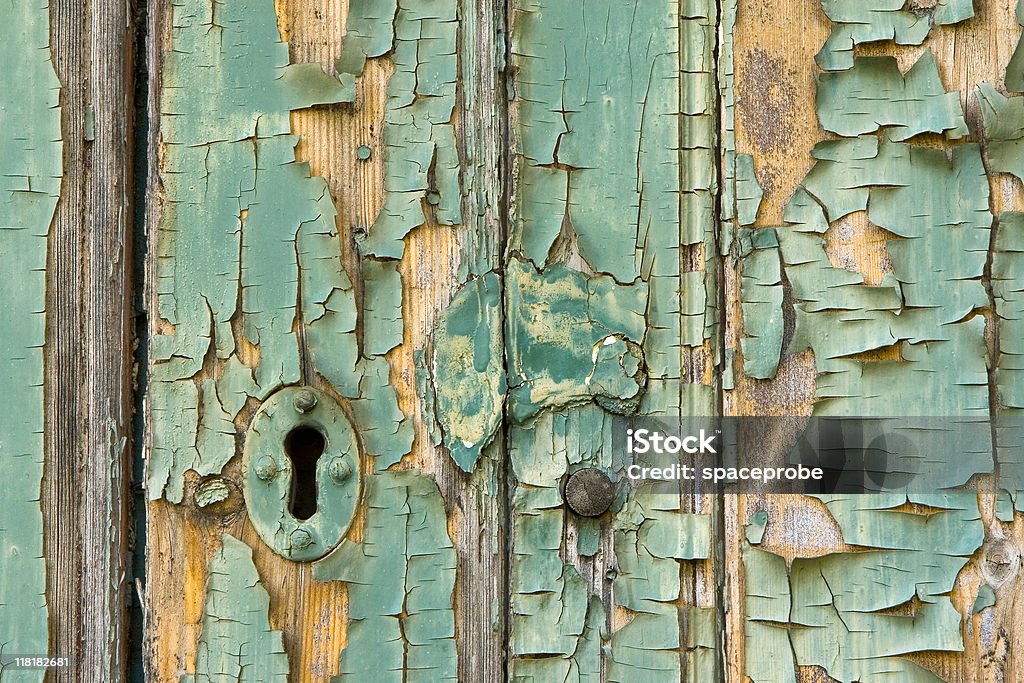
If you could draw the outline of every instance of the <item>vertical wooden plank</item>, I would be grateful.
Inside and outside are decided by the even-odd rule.
[[[54,71],[49,43],[49,12],[46,3],[20,4],[7,3],[1,6],[0,61],[5,66],[0,79],[0,285],[3,294],[0,317],[3,339],[0,372],[10,395],[10,404],[0,417],[0,479],[4,503],[0,510],[0,648],[4,657],[3,668],[20,664],[13,657],[47,657],[50,607],[47,586],[48,565],[44,548],[44,513],[39,496],[47,458],[44,439],[46,394],[45,371],[48,236],[61,189],[60,87]],[[42,681],[45,669],[31,666],[12,675],[24,681]]]
[[[0,253],[4,254],[4,375],[14,408],[2,427],[5,550],[3,636],[4,667],[12,656],[67,658],[67,666],[49,667],[45,681],[122,681],[126,662],[128,432],[131,415],[131,233],[132,45],[127,4],[99,2],[5,3],[0,9],[3,26],[4,99],[0,120],[5,182]],[[3,675],[20,680],[43,680],[46,666]],[[26,495],[30,510],[15,503]]]
[[[201,449],[224,466],[200,476],[186,466],[183,489],[163,498],[150,477],[147,585],[148,678],[175,682],[182,673],[206,680],[212,660],[204,633],[215,624],[209,592],[224,532],[252,547],[252,563],[269,598],[268,621],[232,635],[239,643],[268,642],[266,627],[282,635],[291,681],[450,680],[457,665],[462,679],[499,680],[503,667],[503,583],[500,445],[489,448],[471,476],[462,473],[431,436],[429,372],[421,362],[438,314],[462,283],[498,268],[501,132],[500,62],[500,14],[479,3],[244,1],[220,3],[214,17],[199,3],[155,3],[151,73],[152,120],[162,117],[163,128],[151,139],[150,241],[150,322],[158,343],[196,342],[204,328],[170,323],[155,291],[195,302],[195,291],[178,279],[171,288],[155,285],[170,263],[186,258],[167,249],[186,246],[167,229],[170,216],[175,171],[169,90],[167,51],[180,28],[195,20],[215,28],[228,16],[226,33],[256,30],[264,47],[279,39],[263,23],[269,7],[292,64],[312,64],[326,72],[316,82],[345,89],[333,105],[309,107],[286,102],[287,124],[242,73],[240,108],[267,113],[270,124],[298,136],[295,158],[324,181],[338,213],[314,233],[327,238],[312,269],[300,244],[302,288],[299,323],[301,379],[288,374],[273,386],[252,390],[230,428],[235,446]],[[240,453],[247,427],[263,396],[299,380],[339,398],[362,437],[363,500],[345,543],[317,565],[292,562],[273,553],[250,525],[239,491],[243,486]],[[196,378],[217,381],[219,401],[230,395],[223,372],[225,361],[259,369],[283,357],[247,328],[257,312],[241,292],[243,306],[223,316],[213,363],[204,363]],[[358,331],[338,330],[333,337],[316,337],[322,318],[309,313],[308,293],[341,273],[352,279],[351,291],[335,284],[329,311],[358,313]],[[274,240],[250,238],[258,208],[249,195],[249,211],[239,214],[244,279],[248,248],[274,250]],[[227,499],[203,506],[202,483],[226,481]],[[359,376],[349,384],[342,372],[358,337]],[[161,401],[151,383],[148,395],[151,425],[159,426]],[[195,215],[201,229],[218,229],[211,212],[201,209]],[[151,473],[162,446],[151,435],[147,449]],[[157,353],[152,366],[159,374],[170,359]],[[279,222],[287,226],[296,219],[283,208]],[[245,168],[228,163],[213,174]],[[197,286],[218,288],[212,276]],[[458,586],[446,588],[454,567]],[[182,424],[196,421],[186,410]],[[265,657],[257,667],[275,666]]]
[[[48,681],[117,681],[124,677],[127,649],[128,553],[128,489],[131,471],[128,441],[131,419],[133,306],[131,268],[133,239],[132,168],[134,61],[132,16],[127,2],[99,0],[86,3],[55,1],[50,3],[50,44],[56,73],[61,85],[61,136],[64,145],[62,193],[50,235],[47,263],[47,342],[45,347],[46,459],[43,498],[51,652],[71,657],[72,667],[52,671]]]
[[[717,3],[699,2],[512,2],[511,31],[513,183],[510,193],[512,216],[505,281],[512,507],[510,675],[517,681],[651,681],[712,680],[720,676],[717,658],[717,584],[712,565],[714,502],[685,487],[675,495],[652,493],[644,483],[634,492],[623,480],[611,510],[589,517],[564,505],[574,477],[595,469],[614,479],[621,477],[615,415],[715,417],[719,407],[718,269],[716,58]]]
[[[772,622],[787,622],[791,604],[806,598],[809,583],[801,568],[818,567],[839,596],[859,581],[853,558],[869,558],[871,550],[852,546],[851,515],[810,498],[747,495],[729,501],[727,573],[742,580],[730,581],[727,641],[731,677],[740,680],[846,680],[850,664],[839,659],[813,667],[804,648],[794,649]],[[809,152],[817,142],[838,137],[819,126],[816,55],[835,27],[816,2],[741,3],[735,33],[736,152],[750,154],[766,197],[753,227],[757,230],[791,231],[794,213],[782,214],[814,163]],[[1020,609],[1012,597],[1018,568],[1019,524],[1006,522],[993,495],[978,496],[980,521],[957,526],[946,536],[937,536],[926,551],[973,543],[949,554],[965,555],[963,570],[953,570],[950,596],[937,599],[956,612],[942,626],[934,622],[921,633],[935,646],[941,639],[962,652],[910,652],[885,664],[883,648],[868,644],[861,651],[864,680],[874,680],[867,671],[875,661],[911,681],[932,673],[947,681],[989,681],[1013,679],[1018,666],[1009,646]],[[986,145],[978,113],[977,86],[984,81],[1002,87],[1003,73],[1020,35],[1011,1],[976,3],[970,19],[971,3],[913,3],[909,7],[920,19],[902,17],[926,31],[913,38],[898,28],[903,46],[887,40],[862,44],[853,51],[858,57],[892,55],[904,73],[929,50],[934,54],[941,86],[962,104],[970,134],[963,140],[923,134],[910,140],[911,145],[954,150],[966,159],[974,142]],[[735,390],[726,393],[727,414],[809,415],[815,407],[814,391],[829,380],[811,351],[784,354],[776,372],[757,378],[744,371],[742,342],[749,320],[740,278],[751,274],[748,258],[738,253],[727,275],[727,346],[736,349]],[[877,287],[894,266],[885,240],[894,238],[858,212],[832,223],[824,247],[831,265],[863,274],[865,283]],[[991,214],[1019,206],[1020,183],[989,171]],[[996,608],[974,611],[977,595],[985,593],[988,558],[995,553],[1009,570],[1000,580]],[[952,386],[926,400],[905,402],[897,411],[964,410],[969,405],[950,401],[960,387]],[[929,199],[923,187],[913,214],[931,211],[937,203],[964,203],[985,194],[985,187],[975,192],[945,192],[945,198]],[[794,337],[794,306],[800,304],[799,281],[790,290],[790,272],[780,313],[785,315],[785,344]],[[989,355],[995,357],[998,324],[991,303],[973,310],[984,322]],[[902,358],[898,347],[878,347],[856,357],[868,373],[877,362]],[[879,405],[906,389],[893,368],[888,388],[873,393]],[[908,505],[889,514],[888,528],[898,528],[923,510]],[[910,603],[890,606],[892,615],[917,614],[922,625],[931,617]],[[911,574],[922,572],[910,554],[895,562]],[[921,543],[922,533],[907,533],[902,543],[909,550]],[[820,186],[815,195],[827,206],[835,185]],[[830,574],[828,562],[845,562],[843,575]],[[889,635],[877,639],[909,643],[909,636]],[[947,371],[966,366],[972,354],[966,354]],[[883,630],[881,623],[865,621],[862,628]],[[989,374],[992,397],[998,393],[995,375]],[[872,196],[870,211],[886,200]],[[992,228],[993,245],[1001,228],[997,221]],[[950,514],[932,508],[932,520]],[[977,281],[989,283],[987,270]],[[936,230],[949,228],[936,219]],[[855,12],[861,3],[846,3]],[[827,59],[846,58],[831,52]],[[794,651],[801,667],[795,671]],[[837,339],[848,333],[835,329]]]

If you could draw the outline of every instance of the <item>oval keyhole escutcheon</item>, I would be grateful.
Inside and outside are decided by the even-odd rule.
[[[243,456],[244,483],[243,490],[250,519],[263,541],[281,556],[296,561],[312,561],[323,557],[341,542],[351,523],[359,499],[361,483],[358,447],[354,429],[338,403],[331,396],[310,387],[288,387],[271,395],[256,413],[248,431]]]

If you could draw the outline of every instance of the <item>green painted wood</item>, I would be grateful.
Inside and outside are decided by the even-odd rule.
[[[0,32],[0,130],[0,290],[0,329],[4,338],[0,348],[0,376],[14,400],[0,415],[0,523],[0,655],[47,656],[49,640],[46,580],[47,565],[43,550],[43,514],[40,503],[44,461],[44,380],[43,347],[45,339],[47,239],[61,189],[62,153],[59,100],[60,90],[49,51],[49,8],[45,2],[4,3]],[[43,681],[42,669],[3,672],[3,679],[16,682]]]
[[[786,278],[795,299],[796,330],[786,352],[813,351],[817,369],[815,413],[823,415],[991,415],[1002,409],[990,404],[990,395],[1013,402],[1013,371],[988,374],[985,313],[994,303],[987,290],[990,249],[996,248],[992,271],[999,330],[1002,369],[1012,367],[1015,296],[1011,280],[1016,218],[1005,214],[997,224],[991,211],[989,171],[1014,171],[1018,163],[1013,146],[1022,120],[1020,106],[984,84],[979,92],[985,129],[965,120],[960,94],[944,91],[934,56],[927,50],[904,75],[893,57],[854,57],[852,45],[894,35],[897,44],[921,44],[931,27],[961,22],[974,14],[970,3],[941,3],[928,23],[893,5],[833,1],[823,3],[834,29],[819,57],[817,112],[822,127],[841,137],[818,144],[812,152],[815,163],[785,207],[785,226],[752,233],[777,235]],[[977,494],[969,493],[927,495],[898,493],[867,496],[819,496],[845,542],[859,550],[793,560],[788,568],[783,558],[744,544],[746,673],[755,682],[795,680],[794,667],[817,667],[838,681],[942,681],[913,654],[963,651],[962,615],[949,595],[986,536]],[[893,268],[879,285],[867,285],[862,275],[834,264],[825,248],[827,232],[841,220],[858,211],[892,235],[886,244]],[[1015,433],[982,426],[969,443],[979,454],[933,475],[936,490],[962,485],[973,475],[993,472],[992,452]],[[747,524],[748,543],[760,543],[772,521],[762,514]],[[752,308],[759,297],[753,293],[743,301],[746,321],[762,328],[766,313]],[[985,585],[975,600],[977,612],[995,603],[995,593]],[[919,143],[922,132],[944,134],[943,150]],[[898,348],[900,360],[867,360],[863,354]],[[754,375],[774,354],[746,346],[753,354]],[[756,260],[751,277],[777,279]],[[988,143],[963,142],[968,135]]]
[[[717,114],[715,97],[717,4],[700,2],[579,2],[518,0],[512,5],[511,48],[513,72],[513,208],[505,280],[511,467],[513,471],[510,674],[513,681],[653,681],[712,680],[720,669],[714,653],[715,611],[706,603],[698,607],[683,590],[681,576],[693,576],[686,563],[711,556],[710,517],[684,511],[694,500],[639,492],[619,499],[602,519],[583,523],[563,508],[560,489],[567,475],[586,466],[613,472],[612,415],[714,415],[718,411],[717,384],[703,384],[704,371],[717,359]],[[566,558],[565,534],[579,534],[581,562]],[[612,619],[617,607],[627,616]]]
[[[269,596],[261,584],[257,570],[252,561],[252,550],[242,542],[225,533],[222,546],[211,562],[210,575],[197,656],[196,674],[182,676],[182,683],[215,683],[228,680],[240,683],[286,683],[289,669],[281,632],[271,629],[269,621]]]
[[[788,353],[814,351],[818,414],[887,414],[925,405],[933,415],[988,414],[992,410],[983,313],[992,304],[1015,330],[1015,216],[1004,214],[1007,233],[994,231],[984,153],[995,171],[1019,171],[1020,104],[983,88],[988,146],[963,141],[972,132],[956,94],[945,91],[930,51],[904,75],[893,59],[854,57],[854,45],[888,39],[918,46],[935,27],[952,26],[971,16],[970,2],[939,1],[929,22],[897,3],[822,2],[834,32],[821,52],[817,112],[822,127],[835,137],[809,151],[816,163],[787,205],[782,226],[754,229],[764,192],[756,176],[757,159],[735,151],[732,38],[738,5],[732,2],[514,0],[509,31],[509,194],[500,171],[473,156],[493,130],[456,142],[460,76],[467,91],[478,87],[460,41],[481,38],[459,32],[463,4],[450,0],[374,0],[353,5],[337,80],[308,65],[290,64],[268,0],[206,4],[178,0],[164,90],[168,206],[160,231],[158,280],[163,326],[154,345],[154,445],[149,494],[180,503],[187,471],[217,475],[235,454],[235,419],[283,386],[322,379],[349,410],[371,464],[365,494],[365,536],[348,540],[314,569],[317,580],[347,583],[351,624],[335,681],[455,680],[471,634],[457,633],[453,599],[487,601],[508,612],[508,674],[513,681],[704,681],[722,677],[721,578],[701,575],[723,560],[718,510],[683,492],[668,500],[643,489],[620,496],[605,518],[581,521],[563,507],[561,485],[584,466],[614,470],[614,415],[716,415],[737,349],[722,349],[722,271],[741,259],[742,352],[747,379],[771,379]],[[796,680],[796,666],[817,666],[841,681],[934,680],[908,653],[961,651],[960,618],[948,593],[985,539],[977,500],[953,496],[912,496],[929,514],[899,509],[907,497],[821,498],[843,541],[865,550],[792,561],[758,547],[776,520],[757,514],[745,531],[743,613],[748,675],[755,681]],[[384,209],[358,241],[358,274],[342,268],[327,185],[295,161],[288,113],[319,103],[348,103],[369,59],[393,59],[383,131]],[[429,437],[449,450],[454,474],[438,483],[402,464],[413,445],[412,423],[399,407],[387,354],[403,341],[401,260],[411,234],[423,225],[452,226],[474,223],[459,274],[463,285],[435,326],[431,347],[418,350],[417,390],[434,430]],[[831,262],[823,237],[832,224],[859,211],[899,238],[889,244],[894,273],[877,287]],[[482,535],[508,535],[508,574],[456,574],[468,550],[454,547],[449,529],[467,499],[498,501],[508,492],[509,519],[495,502],[478,521]],[[997,396],[1013,403],[1016,348],[1000,339]],[[792,292],[796,335],[784,350],[785,279]],[[954,484],[985,470],[968,462],[941,475]],[[867,362],[859,356],[895,346],[903,360]],[[949,153],[920,144],[920,134],[944,134]],[[986,291],[986,267],[997,281],[995,302]],[[509,203],[508,234],[502,232],[501,201]],[[214,118],[216,108],[228,108],[239,116]],[[915,600],[914,615],[893,614]],[[995,598],[978,595],[979,612]]]
[[[294,560],[315,560],[336,543],[358,502],[361,540],[347,539],[312,572],[318,580],[348,583],[348,647],[334,655],[340,681],[455,680],[458,672],[453,601],[456,562],[440,494],[434,481],[416,471],[388,471],[412,451],[413,423],[398,405],[392,365],[385,355],[403,342],[403,282],[398,267],[409,232],[430,220],[450,226],[460,222],[460,171],[454,136],[457,30],[456,1],[355,4],[337,79],[315,65],[290,63],[272,0],[235,0],[218,4],[175,0],[161,88],[162,183],[166,192],[157,232],[156,284],[160,320],[152,342],[150,400],[153,441],[148,470],[149,499],[183,504],[187,478],[220,474],[237,455],[240,442],[275,438],[262,423],[249,423],[254,406],[268,408],[293,385],[313,384],[324,399],[337,400],[358,434],[358,444],[338,443],[351,435],[321,425],[329,447],[370,458],[361,497],[346,489],[348,507],[324,500],[324,516],[344,510],[343,519],[310,518],[324,537],[311,533],[312,543],[295,553],[297,528],[281,508],[289,493],[282,482],[269,499],[259,494],[258,462],[250,462],[244,491],[255,524]],[[366,58],[389,52],[397,70],[390,76],[384,130],[385,206],[359,242],[359,272],[346,271],[333,201],[325,181],[296,159],[289,112],[319,104],[352,103]],[[200,635],[195,680],[216,679],[225,661],[234,661],[241,633]],[[221,587],[216,560],[205,588],[208,606],[216,607]],[[273,428],[283,435],[289,425],[316,424],[318,407]],[[264,599],[259,591],[238,598],[257,606]],[[291,535],[279,542],[279,526]],[[326,463],[318,474],[332,476]]]

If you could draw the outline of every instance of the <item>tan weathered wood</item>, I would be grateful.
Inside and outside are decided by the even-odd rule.
[[[44,392],[46,397],[45,464],[42,499],[52,655],[71,657],[71,668],[50,670],[47,681],[102,682],[123,680],[126,663],[131,452],[128,441],[132,422],[132,340],[134,328],[131,273],[133,240],[134,23],[128,2],[51,0],[51,54],[61,86],[64,175],[61,195],[49,239]]]
[[[735,39],[737,152],[752,154],[765,194],[757,226],[782,226],[782,209],[814,161],[808,154],[815,143],[830,137],[819,127],[815,113],[815,55],[829,34],[829,21],[816,0],[740,1]],[[745,495],[727,499],[726,528],[729,615],[726,642],[730,680],[744,681],[743,567],[740,554],[744,525],[756,510],[768,510],[770,522],[762,547],[788,559],[853,550],[844,544],[838,527],[821,502],[805,497]],[[963,23],[935,30],[922,46],[894,46],[891,41],[857,47],[857,55],[894,55],[905,72],[927,48],[934,52],[945,89],[959,92],[969,121],[980,118],[973,92],[982,81],[1001,85],[1003,73],[1020,35],[1013,0],[982,0],[974,3],[977,16]],[[952,683],[1018,680],[1020,667],[1014,654],[1022,616],[1019,600],[1001,598],[993,610],[964,619],[965,653],[921,653],[908,657]],[[735,390],[726,394],[727,415],[809,415],[813,404],[815,370],[812,352],[783,357],[777,377],[767,382],[745,378],[737,351]],[[888,264],[882,231],[870,225],[862,214],[854,214],[832,228],[825,239],[831,262],[862,272],[868,284],[878,284]],[[980,568],[989,540],[961,572],[952,596],[953,605],[968,616],[981,578]],[[1019,182],[1004,176],[992,180],[992,211],[1020,210],[1024,196]],[[729,305],[727,345],[738,347],[742,334],[737,271],[727,272]],[[985,495],[980,502],[988,537],[998,528],[1019,548],[1024,540],[1020,522],[1005,526],[993,520],[993,498]],[[800,681],[832,681],[818,669],[802,668]],[[786,309],[786,344],[792,336],[792,312]],[[884,349],[865,356],[877,359],[888,358],[895,350]],[[998,591],[1000,596],[1016,594],[1012,585]],[[993,311],[984,311],[991,323]]]

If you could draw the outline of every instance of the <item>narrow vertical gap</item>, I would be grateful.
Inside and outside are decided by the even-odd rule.
[[[132,0],[130,11],[135,33],[134,125],[131,131],[133,147],[134,237],[132,255],[132,270],[134,274],[132,301],[135,345],[133,351],[134,388],[130,446],[132,458],[131,477],[131,531],[129,544],[130,572],[128,583],[128,647],[127,680],[131,683],[145,683],[145,610],[142,591],[145,579],[145,557],[147,533],[146,498],[144,485],[145,471],[143,452],[146,439],[144,400],[149,386],[148,354],[149,344],[149,321],[147,291],[149,237],[148,204],[147,200],[150,177],[150,138],[152,113],[149,70],[152,66],[151,30],[155,23],[149,0]]]
[[[510,367],[507,344],[508,296],[505,272],[507,241],[512,231],[509,222],[514,188],[512,173],[512,139],[510,109],[512,54],[511,36],[513,0],[498,0],[499,12],[495,12],[494,29],[498,36],[502,50],[496,93],[500,116],[499,145],[499,180],[501,191],[499,199],[499,233],[496,259],[503,276],[499,278],[503,343],[503,370],[508,377]],[[502,665],[506,681],[511,681],[512,595],[512,483],[513,472],[510,453],[511,441],[511,418],[507,397],[502,407],[503,440],[501,445],[502,465],[499,480],[500,509],[502,534],[500,542],[503,566],[501,591],[504,602],[501,618],[501,628],[503,660]]]
[[[503,344],[503,370],[508,378],[510,373],[508,347],[508,294],[505,273],[507,241],[512,232],[509,222],[514,190],[510,101],[512,92],[512,24],[513,0],[495,0],[500,11],[495,12],[494,29],[498,36],[502,50],[498,80],[495,96],[499,104],[499,186],[501,190],[499,200],[499,233],[496,260],[502,275],[499,279]],[[502,556],[502,574],[501,597],[503,601],[501,628],[504,680],[512,681],[511,643],[512,637],[512,529],[513,471],[510,452],[512,441],[512,425],[507,394],[502,409],[501,469],[498,484],[501,503],[499,509],[502,537],[499,543]]]
[[[989,312],[986,318],[986,326],[991,325],[993,330],[988,351],[992,360],[988,364],[987,377],[988,381],[989,415],[994,481],[997,491],[1001,478],[999,452],[999,434],[998,425],[1001,400],[997,380],[1001,340],[1001,321],[996,309],[997,305],[992,280],[994,260],[997,252],[996,246],[1001,224],[1001,215],[996,206],[996,192],[999,187],[998,175],[991,170],[988,154],[988,141],[983,122],[978,133],[982,161],[989,184],[989,211],[992,217],[987,255],[982,276],[982,282],[989,306]]]
[[[723,94],[720,68],[724,42],[732,40],[732,36],[724,33],[723,19],[726,11],[725,4],[735,0],[711,0],[716,12],[712,83],[715,100],[716,136],[714,147],[715,172],[717,177],[716,198],[713,209],[715,236],[715,264],[717,287],[716,296],[718,316],[716,347],[718,359],[714,374],[715,389],[719,419],[724,419],[726,410],[725,395],[721,379],[723,366],[729,360],[726,352],[727,322],[729,310],[726,292],[726,264],[728,259],[722,256],[722,217],[724,213],[722,205],[727,180],[723,173],[723,125],[726,121],[722,113]],[[728,591],[725,574],[726,560],[726,518],[724,496],[712,494],[712,535],[711,570],[714,574],[717,641],[715,651],[715,670],[719,680],[726,680],[727,623],[726,618]]]

